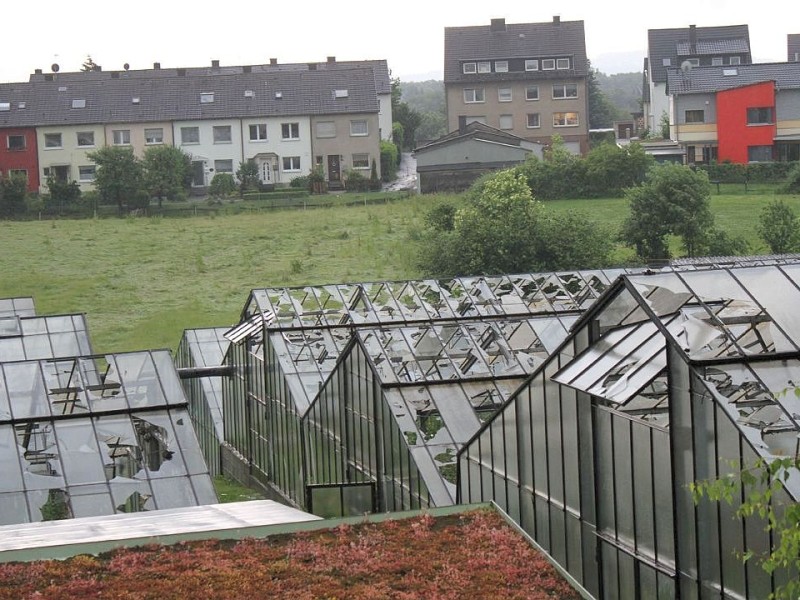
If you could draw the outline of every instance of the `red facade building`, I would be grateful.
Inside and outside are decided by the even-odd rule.
[[[774,160],[773,150],[777,131],[775,109],[775,81],[766,81],[717,92],[716,97],[718,152],[718,160],[737,163],[762,162]]]
[[[0,176],[6,176],[13,173],[20,173],[25,174],[28,180],[28,192],[38,192],[40,183],[39,174],[36,130],[32,128],[8,128],[0,130]]]

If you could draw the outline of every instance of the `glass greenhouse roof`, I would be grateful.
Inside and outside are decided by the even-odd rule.
[[[42,316],[20,316],[0,317],[0,362],[43,359],[70,356],[91,355],[91,349],[85,317],[82,313],[72,315]]]
[[[185,330],[183,340],[191,356],[193,366],[202,367],[214,367],[221,366],[230,343],[224,336],[228,328],[207,328],[201,329]],[[215,429],[219,439],[223,439],[222,377],[202,377],[197,379],[204,392],[209,411],[212,417]]]
[[[20,297],[18,298],[0,298],[0,319],[14,316],[23,317],[36,316],[33,298],[29,297]]]
[[[0,493],[2,524],[58,519],[214,503],[217,499],[190,421],[182,388],[168,351],[148,351],[93,357],[0,363]]]

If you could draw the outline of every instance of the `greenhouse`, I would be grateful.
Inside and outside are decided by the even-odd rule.
[[[694,502],[689,486],[695,481],[722,478],[757,460],[799,456],[800,399],[796,393],[800,372],[800,263],[623,275],[577,322],[565,341],[458,452],[458,502],[494,500],[595,598],[765,598],[792,574],[779,571],[769,574],[754,560],[742,561],[745,552],[762,553],[775,546],[776,536],[760,517],[736,518],[736,503]],[[791,469],[772,501],[777,510],[800,500],[800,474]],[[750,490],[738,484],[733,498],[743,500]]]

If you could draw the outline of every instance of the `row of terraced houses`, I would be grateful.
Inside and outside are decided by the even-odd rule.
[[[94,150],[106,146],[130,147],[138,157],[150,146],[165,144],[177,146],[192,156],[192,187],[203,191],[216,173],[235,173],[242,161],[256,161],[263,185],[285,185],[299,175],[307,175],[315,165],[322,165],[332,188],[341,183],[345,171],[352,169],[369,175],[373,161],[380,165],[380,140],[391,136],[391,82],[386,61],[341,61],[331,57],[320,63],[280,64],[274,59],[263,65],[223,67],[215,60],[206,68],[164,69],[157,63],[147,70],[96,71],[65,73],[36,71],[27,82],[0,84],[0,174],[25,174],[31,193],[45,189],[47,177],[78,182],[82,189],[91,189],[96,167],[89,157]]]

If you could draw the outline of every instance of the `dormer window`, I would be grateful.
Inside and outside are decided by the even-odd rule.
[[[570,68],[570,59],[568,58],[559,58],[556,62],[556,66],[558,70],[566,70]]]
[[[200,103],[202,104],[209,103],[213,103],[214,101],[214,92],[205,92],[200,94]]]
[[[466,74],[473,74],[477,72],[476,62],[468,62],[463,64],[463,73]]]
[[[541,62],[541,66],[542,70],[555,70],[556,66],[555,61],[555,59],[543,59]]]
[[[738,56],[731,56],[729,60],[729,64],[732,65],[740,65],[741,63],[741,58]]]
[[[687,61],[692,67],[696,67],[700,66],[700,62],[699,58],[691,58],[687,59]]]
[[[491,71],[491,63],[488,61],[482,61],[477,63],[477,69],[478,73],[490,73]]]
[[[539,69],[539,60],[537,59],[526,59],[525,62],[525,70],[528,71],[538,71]]]
[[[508,72],[508,61],[503,60],[505,61],[495,61],[495,72],[499,73],[503,73]]]
[[[10,106],[11,106],[10,102],[0,102],[0,111],[10,111]]]
[[[78,109],[85,108],[86,106],[86,100],[84,99],[73,99],[72,102],[72,108],[74,109]]]

